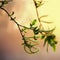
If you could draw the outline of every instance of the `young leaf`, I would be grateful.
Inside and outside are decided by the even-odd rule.
[[[56,47],[54,43],[52,47],[54,51],[56,51]]]
[[[49,22],[41,20],[41,22],[49,24],[53,23],[54,22]]]
[[[45,35],[43,35],[42,34],[41,39],[44,39],[45,37]]]
[[[35,25],[36,23],[36,19],[34,19],[30,25],[31,26]]]
[[[37,40],[38,36],[35,36],[34,34],[34,40]]]
[[[38,27],[34,27],[33,31],[35,35],[39,34],[39,28]]]
[[[37,8],[43,5],[44,3],[41,2],[43,1],[34,1],[36,8]]]
[[[48,16],[49,15],[44,15],[40,17],[40,19]]]
[[[54,29],[48,30],[40,30],[40,32],[53,32],[54,31],[56,27],[52,28]]]

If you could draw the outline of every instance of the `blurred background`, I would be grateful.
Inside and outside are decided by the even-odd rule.
[[[45,15],[49,15],[46,17],[42,19],[46,21],[51,21],[55,23],[52,24],[48,26],[50,26],[55,27],[56,25],[56,28],[54,32],[56,34],[57,38],[56,38],[58,42],[56,50],[56,52],[52,52],[54,51],[50,48],[52,47],[49,47],[49,52],[46,52],[46,47],[43,47],[41,40],[40,42],[40,46],[39,44],[40,50],[40,52],[32,55],[27,54],[24,50],[22,45],[21,45],[23,41],[22,42],[21,35],[20,36],[19,31],[15,23],[9,20],[8,16],[7,15],[4,11],[0,10],[0,51],[2,51],[4,56],[6,59],[7,60],[60,60],[60,0],[43,0],[45,4],[38,9],[39,12],[39,16]],[[14,17],[15,16],[18,18],[15,20],[21,24],[28,26],[29,26],[29,22],[33,19],[37,18],[36,15],[35,7],[33,7],[34,5],[32,0],[13,0],[13,2],[11,2],[7,5],[4,7],[8,10],[7,11],[11,13],[13,10],[15,13]]]

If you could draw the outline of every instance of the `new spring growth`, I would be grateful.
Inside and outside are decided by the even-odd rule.
[[[24,49],[27,53],[32,54],[37,53],[39,50],[37,47],[38,44],[39,46],[38,39],[45,41],[44,42],[43,46],[47,46],[47,48],[49,47],[46,45],[50,45],[53,49],[55,52],[56,48],[56,43],[57,45],[56,37],[53,33],[55,29],[55,26],[53,29],[49,30],[45,30],[44,27],[42,25],[42,23],[41,22],[50,24],[48,23],[52,23],[51,22],[41,21],[41,18],[46,17],[46,15],[44,15],[40,17],[39,16],[37,8],[43,5],[43,3],[44,5],[43,0],[40,1],[34,0],[33,1],[35,7],[36,13],[39,23],[40,23],[38,27],[37,25],[36,27],[37,19],[33,19],[33,20],[30,24],[29,23],[30,27],[27,27],[20,24],[16,21],[16,17],[13,17],[14,13],[15,12],[10,13],[7,11],[8,10],[3,7],[3,6],[7,4],[10,4],[8,3],[14,1],[12,0],[2,0],[4,1],[0,1],[1,5],[0,3],[0,9],[4,11],[5,13],[6,11],[6,13],[10,19],[10,21],[13,21],[17,26],[21,35],[23,41],[22,46],[23,44]],[[29,30],[33,31],[33,36],[29,36],[29,37],[26,36],[27,30]],[[42,30],[41,28],[42,26],[43,28]],[[22,26],[22,30],[21,28]],[[30,31],[30,33],[31,33],[31,32]],[[49,49],[47,49],[47,50],[48,50]],[[46,24],[46,25],[47,25],[47,24]]]

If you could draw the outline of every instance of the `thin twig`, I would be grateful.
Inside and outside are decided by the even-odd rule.
[[[33,0],[35,7],[36,13],[39,23],[40,23],[39,27],[40,29],[42,25],[41,22],[38,11],[36,5],[35,6],[36,1],[34,0]]]
[[[11,18],[11,16],[7,11],[6,9],[5,11],[5,9],[1,7],[0,9],[4,10],[12,20],[13,21],[15,22],[18,27],[22,37],[23,37],[23,34],[22,34],[20,26],[23,26],[19,24],[18,24],[12,16]]]

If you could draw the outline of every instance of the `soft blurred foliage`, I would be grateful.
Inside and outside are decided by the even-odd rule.
[[[12,54],[13,55],[14,54],[16,56],[20,55],[19,58],[25,60],[27,59],[27,60],[30,59],[30,60],[33,60],[33,59],[37,60],[37,59],[40,60],[40,59],[45,60],[45,59],[47,60],[50,59],[51,60],[52,59],[52,60],[54,59],[55,60],[56,59],[57,60],[58,59],[59,60],[60,58],[59,58],[59,49],[58,49],[59,48],[59,46],[57,47],[58,50],[56,51],[56,53],[53,53],[50,48],[49,48],[50,53],[49,54],[45,52],[44,48],[41,47],[41,45],[40,46],[42,49],[41,49],[41,52],[38,54],[37,55],[31,56],[30,55],[26,55],[24,52],[22,52],[23,51],[23,48],[20,45],[21,40],[20,40],[20,36],[19,36],[20,35],[19,32],[17,32],[17,28],[16,28],[17,26],[13,22],[8,21],[8,17],[5,16],[6,17],[6,20],[5,20],[4,17],[2,21],[2,17],[0,21],[3,22],[3,24],[0,24],[1,28],[0,30],[2,31],[0,32],[0,40],[2,40],[2,42],[3,44],[1,45],[4,51],[5,51],[5,55],[7,52],[8,51],[8,54],[9,54],[9,52],[12,52],[10,54]],[[22,0],[22,1],[18,0],[18,1],[17,0],[13,2],[16,2],[16,5],[14,6],[14,4],[9,5],[10,6],[13,7],[11,10],[9,7],[10,11],[9,12],[14,9],[14,7],[17,7],[18,4],[17,4],[20,1],[21,3],[25,2],[26,3],[26,1],[25,0]],[[24,12],[20,12],[20,13],[18,12],[18,13],[16,13],[16,16],[19,17],[17,16],[19,14],[19,16],[22,14],[22,16],[25,16],[24,14],[21,13],[24,13]],[[24,5],[21,5],[22,6],[22,9],[20,8],[21,11],[23,11],[25,9],[23,8],[24,7]],[[49,1],[50,4],[52,2],[52,5],[54,1]],[[26,18],[29,19],[28,17],[31,16],[30,15],[27,17]],[[17,12],[17,9],[14,11]],[[28,3],[29,3],[29,1],[27,3],[30,6]],[[58,28],[58,31],[59,31],[59,28]],[[59,35],[59,33],[56,34]],[[54,10],[53,8],[52,10]],[[5,20],[5,22],[3,20]],[[59,22],[58,20],[57,22]],[[4,23],[6,23],[5,25]],[[58,25],[57,27],[59,27]],[[59,6],[59,5],[56,5]],[[3,14],[6,15],[3,13]],[[26,14],[27,15],[28,13]],[[23,18],[20,18],[23,19]],[[54,19],[55,20],[55,18]],[[44,51],[42,52],[42,51]],[[56,2],[56,1],[55,1]],[[20,3],[19,3],[20,4]],[[14,7],[13,7],[14,6]],[[29,7],[28,7],[29,8]],[[59,8],[58,8],[59,9]],[[31,14],[31,13],[30,13]],[[33,15],[33,14],[32,14]],[[57,14],[56,14],[57,15]],[[53,16],[53,15],[52,15]],[[25,18],[25,17],[24,17]],[[58,17],[57,17],[58,18]],[[31,19],[31,18],[30,18]],[[20,20],[20,19],[19,19]],[[26,21],[26,20],[25,20]],[[8,21],[8,22],[7,22]],[[56,22],[56,21],[55,21]],[[56,24],[57,24],[57,23]],[[7,24],[7,25],[6,25]],[[6,25],[6,26],[5,26]],[[3,29],[2,29],[3,28]],[[3,38],[4,37],[4,38]],[[20,40],[20,41],[19,41]],[[42,44],[42,43],[41,43]],[[8,45],[7,45],[8,44]],[[6,50],[5,50],[6,49]],[[21,50],[22,49],[22,50]],[[12,53],[13,52],[13,53]],[[45,55],[44,55],[45,54]],[[48,56],[48,57],[47,57]],[[24,57],[24,58],[23,58]],[[54,58],[55,57],[55,58]]]

